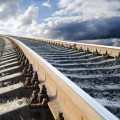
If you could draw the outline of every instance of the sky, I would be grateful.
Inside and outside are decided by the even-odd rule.
[[[113,38],[120,38],[120,0],[0,0],[0,34],[4,34],[22,36],[30,36],[43,38],[47,38],[65,40],[79,40],[92,39]]]

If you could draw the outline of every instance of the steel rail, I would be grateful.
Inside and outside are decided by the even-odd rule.
[[[18,45],[23,51],[26,56],[29,60],[31,64],[32,64],[34,68],[38,73],[41,82],[45,82],[47,89],[49,93],[48,94],[50,98],[50,100],[48,104],[55,118],[57,118],[57,112],[59,111],[63,112],[65,120],[118,120],[118,118],[116,117],[101,105],[97,102],[91,97],[76,85],[69,79],[54,67],[45,60],[40,56],[33,51],[28,47],[19,41],[11,37],[3,37],[4,39],[8,39],[7,38],[13,41],[18,44]]]
[[[70,47],[70,46],[74,48],[74,47],[79,50],[80,49],[82,48],[84,50],[89,50],[91,52],[95,52],[96,50],[101,54],[105,54],[107,52],[110,56],[115,57],[119,55],[120,53],[120,47],[109,46],[101,45],[90,44],[84,43],[73,42],[58,40],[39,38],[30,37],[32,38],[28,37],[19,37],[21,38],[29,40],[34,40],[48,43],[61,45],[65,47]]]

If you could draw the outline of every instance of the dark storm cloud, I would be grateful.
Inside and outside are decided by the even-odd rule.
[[[91,39],[108,38],[120,38],[120,17],[113,17],[111,18],[103,18],[85,21],[83,22],[76,22],[62,23],[58,25],[54,28],[51,31],[49,36],[52,38],[61,38],[65,40],[74,40],[87,39]]]

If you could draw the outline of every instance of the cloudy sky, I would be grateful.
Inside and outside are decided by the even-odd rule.
[[[7,34],[23,36],[32,36],[44,38],[51,38],[55,39],[72,40],[90,39],[111,38],[120,38],[120,0],[0,0],[0,34]]]

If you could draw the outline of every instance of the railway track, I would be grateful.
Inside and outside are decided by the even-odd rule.
[[[37,73],[33,71],[32,65],[30,65],[28,60],[25,56],[21,49],[20,49],[11,41],[10,41],[7,39],[3,40],[2,37],[0,41],[1,46],[0,71],[0,120],[34,120],[32,119],[36,120],[40,119],[45,120],[52,120],[54,119],[47,104],[44,102],[48,99],[47,98],[42,101],[40,102],[42,103],[37,104],[34,97],[36,97],[34,91],[36,91],[40,94],[43,94],[45,87],[43,84],[41,87],[41,91],[38,85],[38,77]],[[28,79],[33,82],[33,84],[27,85],[27,81]],[[25,74],[23,71],[24,68],[27,68],[27,72]],[[23,64],[23,58],[26,61],[24,65]],[[48,94],[46,93],[45,93],[46,95]]]
[[[89,51],[86,52],[77,50],[73,50],[72,48],[68,48],[54,45],[46,43],[42,43],[37,41],[32,41],[20,40],[24,43],[49,62],[55,67],[59,70],[67,77],[75,83],[92,97],[118,117],[120,118],[120,61],[113,58],[112,56],[104,57],[100,54],[96,53],[96,55],[94,55]]]
[[[21,73],[22,71],[20,63],[16,62],[16,57],[20,56],[20,52],[17,52],[22,50],[27,58],[30,62],[28,63],[32,65],[40,76],[40,80],[45,79],[41,82],[46,83],[48,91],[48,96],[52,96],[57,86],[54,82],[61,84],[63,88],[58,89],[58,97],[59,99],[52,102],[48,102],[48,106],[47,110],[49,111],[51,110],[55,119],[57,110],[62,111],[65,119],[73,119],[77,120],[82,119],[80,120],[88,119],[92,120],[93,119],[98,120],[96,119],[116,120],[120,118],[120,66],[119,55],[117,56],[109,55],[108,51],[107,53],[102,54],[98,51],[91,52],[89,49],[77,48],[75,44],[71,45],[67,45],[61,44],[62,45],[53,42],[38,40],[33,40],[21,38],[16,38],[20,41],[15,42],[17,40],[5,37],[7,38],[3,38],[7,41],[3,53],[4,53],[1,58],[1,66],[5,67],[5,69],[1,70],[2,75],[0,79],[4,81],[4,76],[10,78],[7,83],[1,83],[6,84],[9,92],[11,85],[15,90],[13,91],[18,91],[18,98],[20,96],[24,105],[22,106],[30,106],[28,102],[23,102],[26,99],[30,99],[31,92],[26,92],[25,85],[24,87],[26,77],[23,77]],[[25,46],[18,42],[21,41],[44,59],[43,60],[47,64],[48,68],[48,73],[45,73],[41,68],[42,66],[44,70],[44,64],[40,62],[41,67],[38,67],[38,61],[32,58],[35,56],[31,56],[30,52],[25,52],[26,49],[23,47]],[[50,69],[54,69],[54,67],[58,69],[61,73],[55,71],[58,76],[58,81],[49,81],[50,77],[54,77],[56,80],[56,74],[48,77]],[[64,93],[66,91],[60,90],[64,88],[67,92],[66,83],[72,90],[67,93],[74,96],[69,100],[71,96]],[[73,114],[69,116],[67,105],[65,104],[68,99],[68,105],[75,105],[69,112]],[[11,82],[11,76],[19,77],[20,81],[18,82]],[[63,85],[59,79],[64,79],[62,78],[66,79],[65,80]],[[21,64],[24,64],[24,57],[21,61]],[[48,61],[53,67],[49,67],[49,64],[45,61]],[[9,75],[6,71],[12,71]],[[54,107],[53,108],[54,104],[58,104],[58,106]],[[5,49],[10,46],[10,50]],[[8,67],[4,64],[8,62]],[[4,88],[0,87],[5,91],[6,86]],[[53,119],[51,114],[48,116]],[[21,107],[21,111],[23,110],[24,107]],[[13,47],[11,44],[10,40],[12,41]],[[72,82],[68,81],[68,77]],[[78,98],[82,99],[79,102]],[[25,67],[23,67],[24,71],[25,73]],[[21,79],[25,78],[22,82],[21,80]],[[21,90],[23,94],[19,93]],[[59,98],[59,94],[62,96]],[[77,96],[73,94],[79,94]],[[6,103],[5,106],[10,103]],[[62,120],[63,118],[57,118]],[[21,48],[18,50],[19,46]],[[81,91],[81,89],[84,90],[85,91]],[[83,100],[85,102],[80,102]],[[23,115],[22,112],[19,113]],[[110,48],[106,48],[106,50],[108,49]],[[64,74],[66,77],[64,78]],[[80,107],[78,104],[80,103]],[[29,112],[28,108],[26,108]],[[33,115],[35,111],[34,110]]]

